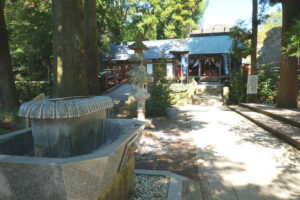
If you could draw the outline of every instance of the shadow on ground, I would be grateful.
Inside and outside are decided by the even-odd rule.
[[[159,153],[155,155],[153,159],[136,161],[136,169],[167,170],[192,179],[200,183],[203,200],[216,199],[248,199],[263,200],[267,199],[286,200],[296,200],[300,199],[299,180],[296,175],[300,173],[299,163],[300,157],[299,151],[278,139],[267,132],[248,121],[236,117],[237,124],[233,123],[231,118],[214,122],[219,126],[226,129],[229,134],[223,137],[224,141],[217,137],[223,134],[215,134],[217,138],[209,137],[210,133],[205,132],[201,134],[201,131],[212,125],[204,118],[207,111],[179,110],[175,108],[170,113],[170,118],[157,118],[153,121],[156,127],[153,131],[159,134],[167,136],[162,138],[157,141],[167,146],[168,151],[164,153]],[[183,136],[192,133],[192,125],[194,130],[200,131],[196,136],[201,138],[204,134],[208,134],[207,140],[210,145],[196,146],[194,141]],[[191,112],[199,112],[203,113],[202,120],[193,118]],[[240,153],[239,149],[241,149],[242,153],[247,159],[240,159],[234,155]],[[218,141],[219,149],[214,146],[214,140]],[[231,149],[229,144],[230,140],[236,149]],[[234,150],[229,154],[223,153],[222,150],[227,151]],[[274,171],[268,171],[270,166],[274,166]],[[244,155],[244,151],[249,148],[250,151]],[[265,156],[270,162],[262,160]],[[225,113],[232,112],[224,108]],[[262,152],[264,156],[258,157]],[[233,114],[228,117],[235,117]],[[268,165],[264,167],[264,162]]]
[[[157,141],[161,143],[165,146],[167,146],[167,152],[162,154],[156,154],[153,159],[143,160],[136,160],[136,169],[166,170],[170,171],[183,176],[199,181],[199,177],[196,153],[197,148],[193,145],[193,141],[185,139],[180,139],[184,134],[188,134],[192,131],[189,117],[186,112],[180,112],[175,108],[170,115],[170,117],[162,117],[153,119],[153,123],[156,127],[152,131],[165,136],[161,138]]]

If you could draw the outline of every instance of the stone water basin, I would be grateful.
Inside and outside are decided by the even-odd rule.
[[[144,122],[131,119],[105,119],[101,118],[101,142],[100,146],[93,148],[90,152],[80,153],[80,155],[70,154],[67,155],[63,150],[63,156],[57,157],[49,157],[40,151],[36,151],[35,139],[37,136],[33,134],[34,127],[13,132],[0,136],[0,200],[51,200],[67,200],[72,199],[77,200],[128,199],[132,195],[134,188],[134,153],[142,131],[144,127]]]
[[[10,133],[6,135],[0,136],[0,199],[6,200],[15,199],[25,200],[27,199],[34,200],[53,199],[58,200],[69,199],[88,200],[101,198],[106,199],[105,194],[109,193],[111,183],[115,180],[122,179],[123,184],[126,183],[129,188],[125,188],[124,191],[113,191],[124,197],[116,199],[126,199],[127,192],[131,193],[134,188],[134,149],[135,149],[144,126],[142,122],[136,120],[124,119],[106,119],[107,127],[105,132],[110,133],[114,132],[116,137],[91,153],[84,155],[66,158],[52,158],[27,156],[32,155],[33,149],[33,139],[31,129],[26,129]]]

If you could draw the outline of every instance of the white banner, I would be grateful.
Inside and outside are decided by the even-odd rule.
[[[173,78],[173,64],[171,63],[167,63],[166,69],[167,71],[167,77],[171,78],[172,76]]]
[[[147,74],[151,75],[153,72],[153,64],[151,63],[149,64],[147,64]]]
[[[188,76],[188,54],[182,54],[181,57],[181,75],[186,76]]]

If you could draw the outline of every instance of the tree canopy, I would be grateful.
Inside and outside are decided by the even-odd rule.
[[[52,64],[52,30],[51,7],[51,0],[19,0],[17,1],[13,1],[7,2],[5,12],[7,20],[7,24],[9,35],[10,48],[14,70],[18,72],[18,80],[49,80]]]
[[[181,38],[186,36],[190,30],[198,27],[203,13],[208,3],[208,0],[130,0],[96,0],[98,36],[98,46],[101,55],[107,53],[110,47],[114,43],[133,41],[136,39],[137,35],[142,34],[146,40],[164,39],[173,38]],[[8,1],[5,9],[5,13],[7,20],[7,25],[13,65],[17,80],[46,80],[51,81],[52,77],[52,67],[53,63],[52,58],[53,51],[51,42],[52,42],[52,0],[18,0],[16,1]]]

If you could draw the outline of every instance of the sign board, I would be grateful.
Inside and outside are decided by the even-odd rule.
[[[167,73],[167,77],[171,78],[172,76],[173,78],[173,64],[171,63],[167,63],[166,69],[167,71],[166,75]]]
[[[189,75],[188,74],[188,54],[182,54],[181,57],[181,74],[185,76]]]
[[[257,94],[258,77],[258,75],[248,75],[247,88],[247,94]]]
[[[151,75],[153,72],[153,64],[147,64],[147,74]]]

